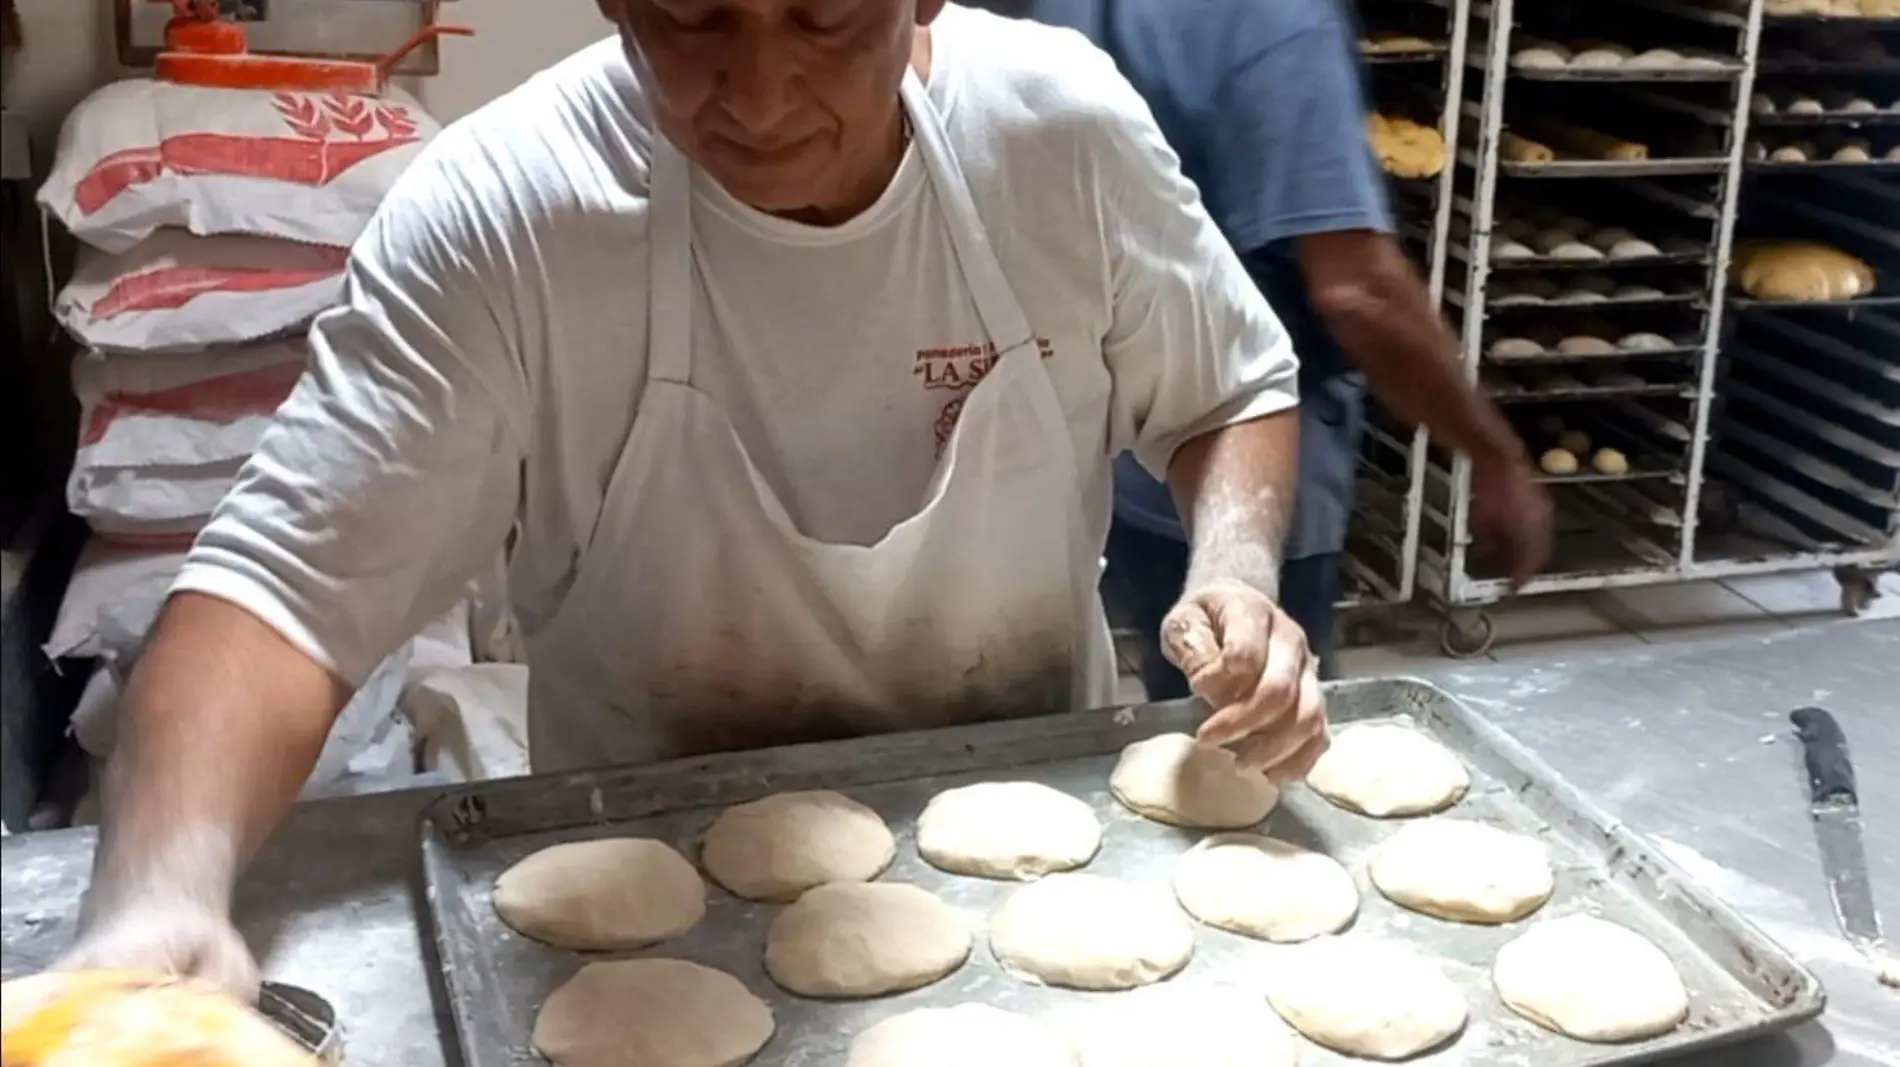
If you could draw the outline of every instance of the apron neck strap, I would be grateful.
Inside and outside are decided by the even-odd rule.
[[[1033,343],[1034,334],[993,249],[940,116],[915,70],[907,70],[901,92],[916,147],[921,153],[945,220],[947,233],[974,305],[998,356]],[[649,192],[649,379],[690,383],[692,365],[693,267],[692,230],[692,166],[683,153],[655,130]]]

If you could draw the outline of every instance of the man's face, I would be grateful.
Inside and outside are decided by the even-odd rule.
[[[668,138],[735,197],[765,212],[786,213],[825,208],[850,195],[887,153],[900,102],[898,91],[911,55],[914,29],[939,13],[945,0],[599,0],[603,12],[618,25],[651,96],[658,123]]]

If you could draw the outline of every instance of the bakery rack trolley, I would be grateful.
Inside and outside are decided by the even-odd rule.
[[[1464,117],[1455,173],[1445,306],[1459,326],[1467,372],[1501,405],[1531,447],[1558,509],[1558,541],[1551,563],[1518,592],[1529,595],[1682,581],[1691,576],[1717,339],[1761,15],[1759,0],[1603,0],[1552,5],[1490,0],[1471,4]],[[1471,543],[1469,462],[1433,447],[1427,458],[1418,580],[1445,615],[1440,644],[1453,657],[1482,655],[1494,636],[1486,608],[1510,593],[1508,580]]]
[[[1426,278],[1434,304],[1442,301],[1446,272],[1446,247],[1452,212],[1452,172],[1449,149],[1457,143],[1464,83],[1468,0],[1367,0],[1358,6],[1362,26],[1360,48],[1369,77],[1369,104],[1382,114],[1402,115],[1437,130],[1446,147],[1445,162],[1432,174],[1393,177],[1390,199],[1406,248]],[[1403,425],[1369,402],[1352,520],[1348,537],[1341,609],[1371,608],[1409,602],[1415,593],[1426,452],[1425,434]]]
[[[1900,564],[1900,73],[1900,5],[1878,0],[1766,0],[1736,229],[1739,267],[1752,241],[1809,240],[1847,254],[1869,268],[1871,290],[1762,291],[1757,299],[1734,278],[1727,304],[1712,416],[1707,498],[1714,500],[1695,548],[1698,570],[1731,574],[1831,567],[1840,581],[1842,611],[1859,615],[1874,597],[1878,571]]]

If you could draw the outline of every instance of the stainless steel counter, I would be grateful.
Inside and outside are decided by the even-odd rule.
[[[1849,733],[1861,772],[1868,850],[1878,901],[1890,925],[1900,924],[1900,621],[1830,625],[1758,638],[1609,654],[1579,662],[1449,668],[1428,673],[1518,738],[1807,961],[1829,986],[1831,1009],[1825,1020],[1790,1035],[1679,1063],[1686,1067],[1900,1067],[1900,992],[1878,986],[1872,969],[1848,947],[1836,928],[1807,817],[1799,749],[1787,728],[1786,712],[1808,702],[1831,707]],[[324,993],[347,1021],[346,1062],[352,1067],[446,1067],[414,900],[416,819],[426,792],[312,802],[272,841],[241,888],[236,910],[269,976]],[[0,846],[0,974],[10,977],[37,970],[68,941],[94,842],[90,830],[8,837]]]

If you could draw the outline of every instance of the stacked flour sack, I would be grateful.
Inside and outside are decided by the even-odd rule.
[[[136,78],[104,87],[75,108],[62,130],[52,174],[39,193],[40,207],[80,242],[72,278],[56,298],[55,317],[85,348],[72,373],[83,414],[67,505],[96,532],[72,581],[47,653],[54,658],[101,661],[74,720],[78,741],[95,758],[109,755],[117,683],[146,634],[192,540],[235,480],[302,373],[311,319],[342,300],[347,253],[393,185],[439,127],[413,100],[394,89],[379,97],[215,89]],[[379,759],[408,760],[408,745],[394,712],[408,656],[407,647],[382,665],[346,711],[312,782],[319,784],[364,771]]]

